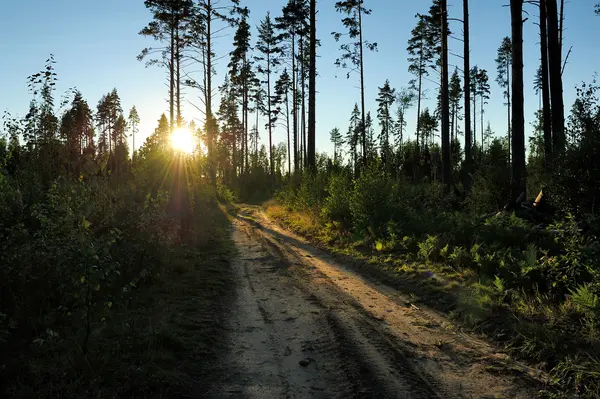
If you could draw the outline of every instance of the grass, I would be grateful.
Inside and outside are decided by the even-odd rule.
[[[0,383],[2,397],[24,398],[28,397],[97,398],[136,397],[153,398],[202,397],[225,371],[215,368],[216,362],[226,349],[223,312],[230,285],[229,259],[233,248],[229,242],[227,218],[218,209],[211,213],[211,239],[191,242],[173,249],[170,262],[158,277],[146,285],[139,285],[129,301],[120,307],[113,307],[105,319],[94,324],[87,353],[83,353],[78,345],[78,333],[68,337],[55,337],[38,345],[34,344],[4,365],[0,364],[0,373],[9,378]]]
[[[541,294],[528,295],[512,290],[506,291],[499,280],[483,281],[473,269],[459,269],[450,266],[441,259],[435,262],[426,260],[428,249],[425,242],[411,250],[406,248],[397,250],[386,248],[387,243],[372,242],[362,237],[356,237],[334,224],[324,222],[314,215],[297,211],[271,200],[265,204],[267,214],[289,229],[310,239],[314,244],[341,258],[348,265],[363,273],[398,289],[409,296],[412,303],[422,303],[448,315],[454,322],[452,327],[476,332],[502,345],[515,357],[534,362],[537,367],[550,372],[551,381],[545,396],[562,398],[565,392],[575,392],[583,397],[593,398],[600,396],[600,349],[600,336],[598,332],[596,319],[588,314],[569,297],[560,304],[555,304]]]

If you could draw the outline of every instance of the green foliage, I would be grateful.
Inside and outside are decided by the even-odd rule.
[[[340,173],[332,173],[329,183],[326,189],[328,195],[325,199],[322,209],[322,214],[325,219],[342,223],[344,228],[350,228],[352,225],[352,215],[350,206],[351,198],[351,191],[347,188],[352,186],[353,182],[349,174],[345,171]]]
[[[359,231],[368,233],[373,236],[380,236],[383,232],[390,215],[390,196],[392,192],[392,187],[385,173],[376,167],[371,167],[362,173],[356,181],[350,199],[350,208],[355,228]]]

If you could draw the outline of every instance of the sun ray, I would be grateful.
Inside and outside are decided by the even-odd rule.
[[[194,152],[194,150],[196,143],[196,139],[194,135],[188,128],[184,127],[179,127],[173,131],[170,138],[171,144],[174,150],[185,154],[190,155]]]

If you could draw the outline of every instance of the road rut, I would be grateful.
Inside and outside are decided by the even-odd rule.
[[[487,343],[449,328],[450,324],[439,315],[414,306],[393,289],[367,280],[334,260],[299,237],[284,230],[273,223],[257,208],[244,208],[233,221],[233,237],[238,253],[233,262],[235,299],[230,310],[228,336],[230,351],[221,368],[227,370],[226,375],[205,397],[224,398],[532,398],[536,392],[528,375],[534,372],[522,365],[512,364],[510,373],[489,372],[499,364],[506,365],[506,357]]]

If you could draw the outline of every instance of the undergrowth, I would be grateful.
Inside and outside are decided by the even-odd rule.
[[[568,213],[546,226],[533,225],[509,212],[482,215],[469,208],[469,203],[480,194],[476,190],[457,208],[457,201],[446,195],[438,184],[409,184],[401,178],[394,178],[379,170],[371,170],[354,179],[345,172],[321,172],[314,189],[289,185],[280,191],[277,200],[265,205],[270,216],[337,254],[345,256],[363,271],[377,276],[413,295],[421,301],[447,313],[465,326],[501,342],[514,355],[532,360],[550,373],[553,387],[564,387],[586,397],[597,397],[600,393],[600,382],[597,366],[600,359],[600,342],[597,330],[600,313],[600,280],[597,266],[600,256],[598,240],[589,232],[584,232],[574,217]]]

